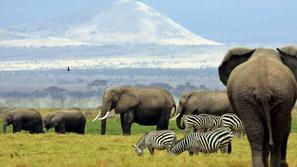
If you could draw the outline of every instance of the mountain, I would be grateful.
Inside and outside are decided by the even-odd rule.
[[[136,44],[176,45],[220,45],[220,43],[206,39],[194,34],[169,18],[163,15],[142,2],[131,0],[108,0],[99,7],[92,9],[86,9],[64,17],[56,18],[37,23],[33,25],[22,25],[4,30],[0,30],[0,46],[10,46],[37,47],[46,46],[50,47],[57,46],[93,45]]]

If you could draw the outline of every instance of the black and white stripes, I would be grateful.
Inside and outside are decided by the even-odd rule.
[[[193,133],[176,142],[174,146],[170,149],[170,152],[175,155],[178,155],[185,151],[189,151],[190,154],[202,152],[203,153],[211,153],[216,152],[219,150],[223,153],[230,153],[231,151],[231,141],[233,136],[231,132],[226,128],[225,127],[221,127],[209,132],[197,133]]]
[[[143,154],[145,148],[147,147],[149,150],[151,155],[155,154],[154,153],[154,149],[163,150],[163,149],[167,149],[169,150],[174,143],[176,139],[176,135],[173,131],[169,130],[162,130],[158,131],[155,131],[145,134],[136,145],[132,145],[135,149],[135,151],[139,157],[140,156]]]
[[[200,114],[198,115],[188,115],[186,116],[184,121],[185,125],[185,134],[188,134],[191,128],[194,128],[194,131],[210,131],[217,128],[222,126],[222,120],[220,116],[217,116],[205,114]]]
[[[185,125],[185,130],[184,130],[186,135],[189,134],[190,131],[193,127],[195,132],[198,130],[199,131],[204,130],[204,132],[213,130],[220,127],[225,127],[234,132],[238,135],[240,135],[241,132],[243,132],[243,124],[241,120],[234,114],[230,113],[227,113],[221,116],[218,116],[206,114],[192,115],[188,115],[186,116],[184,121]]]
[[[227,113],[221,116],[222,120],[222,125],[232,131],[238,136],[240,136],[240,134],[244,132],[244,127],[242,122],[237,115],[231,113]]]

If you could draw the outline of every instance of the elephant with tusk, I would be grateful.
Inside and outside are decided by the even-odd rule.
[[[228,99],[227,93],[224,91],[195,91],[191,92],[185,93],[181,95],[177,111],[176,119],[176,123],[178,127],[178,128],[183,129],[185,128],[182,122],[182,119],[184,115],[188,115],[192,114],[196,115],[201,114],[209,114],[216,115],[220,116],[226,113],[234,113]]]
[[[297,71],[297,46],[288,46],[276,50],[267,48],[260,48],[252,49],[239,47],[230,49],[226,55],[218,69],[219,71],[220,80],[227,86],[228,95],[230,102],[236,113],[243,122],[251,149],[253,167],[267,167],[269,163],[271,167],[287,167],[286,156],[286,151],[288,139],[291,128],[291,112],[295,103],[297,95],[297,85],[296,81]],[[268,162],[270,154],[270,162]]]
[[[148,126],[156,125],[158,130],[168,129],[169,119],[171,115],[172,109],[174,114],[176,107],[172,96],[169,92],[163,89],[159,88],[141,88],[127,86],[117,87],[105,91],[102,100],[101,112],[92,121],[101,120],[101,134],[104,135],[106,130],[106,120],[113,109],[114,109],[115,113],[120,115],[122,130],[124,135],[131,135],[131,124],[135,122],[141,125]]]

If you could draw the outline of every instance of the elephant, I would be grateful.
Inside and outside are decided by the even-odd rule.
[[[291,112],[295,104],[297,92],[297,85],[296,81],[297,73],[297,46],[286,46],[286,47],[274,49],[266,48],[258,48],[252,49],[240,47],[233,48],[228,51],[218,69],[220,79],[223,84],[227,86],[227,92],[231,105],[235,112],[243,122],[251,149],[252,157],[252,163],[253,167],[267,167],[270,154],[270,166],[275,167],[287,167],[286,154],[287,143],[291,128]]]
[[[63,134],[67,132],[74,132],[80,134],[84,134],[85,130],[86,119],[83,113],[78,109],[70,109],[68,110],[63,110],[55,111],[50,113],[45,117],[43,121],[44,123],[44,127],[47,131],[48,130],[52,128],[55,128],[55,132],[59,134]]]
[[[185,127],[181,120],[182,120],[183,116],[192,114],[196,115],[201,114],[207,114],[216,115],[220,116],[226,113],[234,113],[229,102],[227,94],[225,91],[192,91],[194,92],[190,92],[182,94],[180,98],[179,103],[177,110],[176,121],[177,127],[181,129],[185,129]]]
[[[17,109],[6,114],[3,119],[3,133],[6,133],[6,127],[11,124],[13,125],[13,133],[20,132],[21,130],[25,130],[30,132],[31,133],[43,133],[42,122],[42,118],[39,112],[33,109]]]
[[[126,86],[121,86],[119,87],[112,88],[104,91],[102,98],[102,103],[101,110],[93,121],[97,120],[100,115],[102,117],[98,119],[101,120],[101,134],[104,135],[106,130],[106,119],[113,108],[116,114],[120,114],[121,125],[123,133],[123,135],[131,135],[131,124],[135,122],[136,123],[141,125],[148,126],[156,125],[158,130],[163,130],[168,129],[169,120],[170,116],[172,110],[174,110],[174,116],[176,108],[174,100],[172,96],[169,92],[164,89],[160,88],[141,88]]]

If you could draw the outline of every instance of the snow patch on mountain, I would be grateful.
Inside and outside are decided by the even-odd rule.
[[[50,47],[55,46],[84,45],[99,45],[122,44],[149,44],[172,45],[220,45],[220,43],[206,39],[194,34],[169,18],[163,15],[142,2],[129,0],[115,0],[117,1],[112,1],[91,11],[83,11],[79,14],[71,16],[65,17],[65,24],[63,24],[63,18],[57,19],[62,25],[55,21],[44,23],[40,26],[36,25],[30,26],[22,26],[15,29],[18,31],[8,30],[0,30],[0,46],[10,46],[35,47],[46,46]],[[74,20],[77,18],[74,24],[70,24],[70,20]]]

